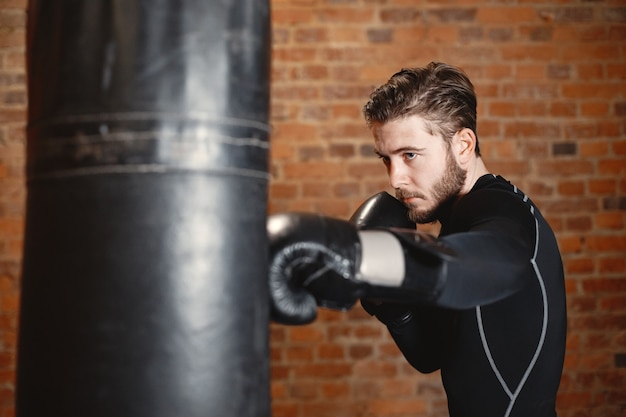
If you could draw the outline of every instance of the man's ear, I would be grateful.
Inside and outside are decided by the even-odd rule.
[[[458,160],[461,165],[465,164],[473,158],[475,154],[476,141],[476,137],[474,133],[471,129],[467,128],[463,128],[455,134],[454,140],[454,144]]]

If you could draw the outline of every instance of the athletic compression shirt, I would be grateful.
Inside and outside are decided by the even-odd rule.
[[[456,298],[482,289],[472,285],[471,277],[487,274],[494,284],[511,272],[507,265],[528,265],[523,270],[523,286],[501,301],[464,310],[450,310],[435,306],[413,307],[405,320],[388,326],[391,335],[410,364],[421,372],[431,372],[440,369],[451,417],[555,417],[555,401],[563,366],[566,331],[566,310],[563,268],[556,240],[552,230],[529,198],[503,178],[489,174],[480,178],[470,192],[457,201],[441,221],[442,229],[439,239],[457,252],[460,260],[448,269],[447,292]]]

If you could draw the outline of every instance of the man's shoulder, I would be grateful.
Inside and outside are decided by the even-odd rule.
[[[454,205],[451,215],[451,219],[455,229],[466,229],[489,220],[502,219],[512,220],[517,222],[526,223],[532,220],[532,210],[527,196],[513,184],[502,177],[488,174],[479,178],[470,192],[460,198]]]

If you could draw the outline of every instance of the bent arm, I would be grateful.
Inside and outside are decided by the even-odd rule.
[[[442,360],[446,347],[450,343],[451,329],[454,325],[454,313],[449,310],[426,306],[414,306],[405,313],[404,319],[387,325],[388,330],[394,341],[409,364],[422,373],[431,373],[441,368]]]

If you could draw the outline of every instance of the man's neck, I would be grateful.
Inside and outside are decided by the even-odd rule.
[[[466,194],[472,189],[479,178],[489,173],[481,157],[478,156],[472,160],[472,161],[469,165],[467,171],[465,183],[459,194],[459,198]]]

